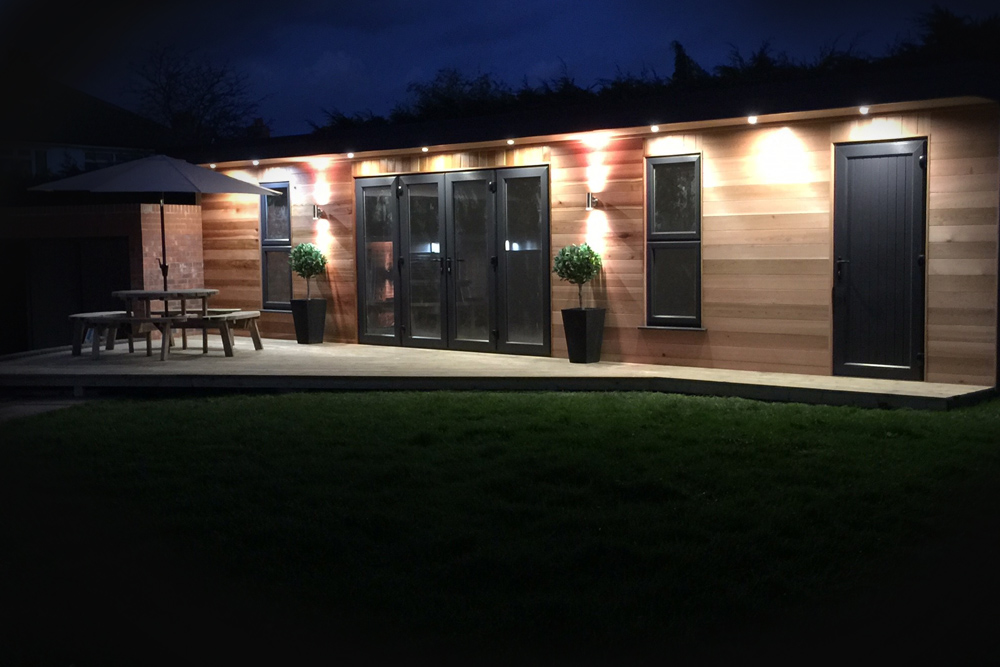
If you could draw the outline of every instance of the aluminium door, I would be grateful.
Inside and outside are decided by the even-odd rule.
[[[550,281],[548,173],[545,167],[506,168],[497,172],[497,220],[498,244],[497,289],[498,349],[503,352],[533,355],[549,355]]]
[[[399,277],[401,281],[401,313],[400,332],[404,345],[420,347],[442,348],[447,346],[447,333],[445,209],[442,177],[436,174],[400,176],[397,191],[399,200],[400,248]]]
[[[838,145],[835,154],[834,275],[833,300],[833,370],[835,375],[914,380],[923,380],[924,306],[925,191],[926,139]]]
[[[448,245],[445,269],[448,283],[449,345],[452,349],[476,351],[492,351],[496,349],[496,321],[495,308],[496,286],[496,245],[495,184],[493,171],[471,171],[445,174],[447,199]]]
[[[396,193],[398,184],[396,177],[376,177],[356,180],[358,297],[359,340],[364,343],[399,345],[400,338],[401,302],[399,298],[398,243],[399,214]]]
[[[475,171],[360,178],[356,180],[359,341],[369,343],[541,355],[550,354],[550,284],[548,174],[546,166]]]

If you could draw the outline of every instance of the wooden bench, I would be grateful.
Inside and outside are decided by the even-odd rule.
[[[256,351],[262,350],[263,348],[258,326],[260,311],[243,311],[235,309],[213,309],[209,309],[209,314],[202,316],[190,316],[184,326],[193,328],[212,329],[219,329],[223,344],[225,356],[230,357],[234,355],[234,329],[239,328],[248,329]],[[207,353],[207,344],[203,351]]]
[[[172,328],[189,320],[189,316],[162,316],[142,317],[130,316],[126,311],[102,311],[104,312],[77,313],[69,316],[74,325],[72,352],[74,356],[80,356],[83,341],[88,330],[92,330],[92,357],[99,358],[101,334],[107,334],[106,350],[114,350],[118,328],[128,325],[128,343],[130,352],[134,352],[134,335],[145,333],[147,356],[152,355],[152,331],[157,330],[162,333],[161,360],[167,359],[172,338]]]
[[[98,357],[101,334],[106,332],[108,334],[107,349],[113,349],[113,343],[122,318],[127,318],[126,311],[97,311],[93,312],[77,313],[68,316],[73,325],[72,356],[80,356],[87,332],[92,330],[93,342],[93,356]]]

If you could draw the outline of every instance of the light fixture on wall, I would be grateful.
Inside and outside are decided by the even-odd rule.
[[[327,213],[321,209],[318,205],[314,204],[313,207],[313,217],[312,215],[314,221],[321,219],[329,219]]]
[[[591,192],[587,192],[586,199],[586,210],[590,211],[598,207],[599,203],[600,203],[597,197]]]
[[[747,122],[752,125],[756,125],[758,121],[758,117],[756,115],[752,115],[747,117]]]
[[[870,111],[870,107],[866,105],[864,106],[860,106],[858,110],[861,115],[868,115]]]

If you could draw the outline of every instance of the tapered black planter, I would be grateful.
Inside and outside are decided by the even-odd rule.
[[[570,308],[561,310],[568,350],[569,361],[573,363],[592,363],[600,361],[605,315],[605,308]]]
[[[322,298],[314,298],[310,299],[291,299],[291,306],[297,342],[302,344],[317,343],[323,343],[325,324],[326,300]]]

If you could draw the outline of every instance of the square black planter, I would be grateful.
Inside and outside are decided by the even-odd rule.
[[[326,300],[321,298],[311,299],[291,299],[291,307],[297,342],[301,344],[322,343],[324,335],[325,325]]]
[[[573,363],[594,363],[600,361],[605,315],[606,310],[602,308],[570,308],[561,310],[568,349],[569,361]]]

